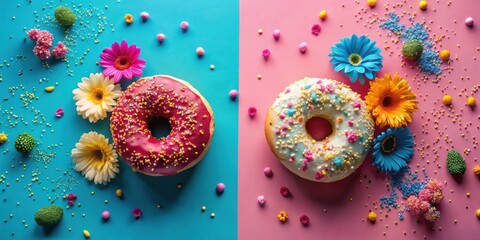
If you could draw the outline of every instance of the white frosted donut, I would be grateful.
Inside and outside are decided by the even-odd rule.
[[[289,85],[277,98],[268,111],[265,123],[265,134],[271,150],[286,168],[303,178],[319,182],[333,182],[347,177],[359,167],[367,155],[373,139],[374,123],[371,116],[359,94],[350,89],[347,85],[331,79],[305,78]],[[329,121],[332,126],[332,133],[322,141],[317,141],[306,131],[306,122],[313,117],[320,117]]]

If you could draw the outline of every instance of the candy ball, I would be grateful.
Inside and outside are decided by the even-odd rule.
[[[372,7],[372,8],[376,6],[377,2],[377,0],[367,0],[367,4],[371,7]]]
[[[369,212],[367,217],[369,221],[373,223],[375,222],[377,218],[377,214],[375,212],[371,211],[372,212]]]
[[[474,107],[476,104],[476,99],[473,97],[471,96],[467,98],[467,103],[466,101],[467,106],[472,107]]]
[[[466,17],[465,24],[469,27],[473,27],[474,23],[474,21],[472,17],[468,17],[467,19]]]
[[[305,42],[301,42],[303,43],[300,43],[298,47],[300,52],[303,54],[307,51],[307,43]]]
[[[233,100],[235,100],[238,95],[238,90],[234,89],[232,89],[229,93],[229,97]]]
[[[225,184],[223,183],[219,183],[216,185],[216,189],[217,193],[223,193],[225,189]]]
[[[156,37],[159,42],[163,42],[165,39],[166,38],[164,34],[162,33],[158,33]]]
[[[480,217],[480,209],[477,209],[476,211],[476,215],[479,219]]]
[[[419,8],[422,10],[426,10],[428,5],[427,1],[423,0],[419,2]]]
[[[321,10],[319,14],[319,18],[322,20],[325,20],[327,17],[327,11],[325,10]]]
[[[280,38],[280,30],[278,29],[276,29],[272,32],[274,33],[272,34],[274,39],[277,40]]]
[[[198,47],[196,50],[196,54],[199,56],[203,56],[205,53],[204,49],[202,47]]]
[[[149,18],[149,13],[147,12],[141,12],[140,17],[141,15],[141,18],[145,20]]]
[[[447,49],[443,50],[439,53],[439,55],[440,59],[444,61],[448,61],[450,58],[450,54],[449,50],[445,50]]]
[[[108,211],[103,211],[101,215],[104,220],[108,220],[110,217],[110,212]]]
[[[418,60],[421,56],[423,52],[423,46],[421,42],[417,40],[410,40],[406,42],[405,42],[402,48],[402,53],[405,59],[414,61]]]
[[[188,29],[189,25],[189,23],[185,21],[182,21],[180,25],[180,28],[184,31],[186,31]]]
[[[442,100],[443,102],[443,104],[448,105],[452,104],[452,97],[449,95],[445,95]]]

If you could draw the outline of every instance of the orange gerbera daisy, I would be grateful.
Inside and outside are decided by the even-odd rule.
[[[386,74],[381,78],[376,78],[375,81],[370,82],[370,89],[365,99],[368,109],[372,114],[375,119],[375,123],[380,127],[384,127],[386,126],[398,128],[406,125],[410,123],[414,112],[418,109],[416,95],[411,90],[411,88],[407,81],[399,77],[397,72],[392,78],[391,74]]]

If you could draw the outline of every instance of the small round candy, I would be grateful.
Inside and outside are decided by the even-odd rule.
[[[465,23],[468,27],[472,27],[474,25],[474,21],[472,17],[468,17],[467,19],[466,17]]]
[[[480,209],[477,209],[476,211],[476,215],[479,219],[480,217]]]
[[[232,89],[231,91],[230,89],[229,96],[232,100],[235,100],[238,95],[238,90],[234,89]]]
[[[445,50],[447,49],[443,50],[439,53],[439,55],[440,59],[444,61],[448,61],[450,58],[450,54],[449,50]]]
[[[196,52],[197,55],[199,56],[203,56],[205,54],[205,50],[201,47],[197,47]]]
[[[372,8],[376,6],[377,2],[377,0],[367,0],[367,4],[371,7],[372,7]]]
[[[280,38],[280,30],[278,29],[276,29],[272,32],[274,33],[272,34],[274,39],[277,40]]]
[[[305,42],[301,42],[303,43],[300,43],[298,47],[300,52],[303,54],[307,51],[307,43]]]
[[[373,223],[375,222],[377,218],[377,214],[375,212],[371,211],[372,212],[369,212],[367,217],[370,222]]]
[[[443,102],[443,104],[448,105],[452,104],[452,97],[449,95],[445,95],[442,100]]]
[[[422,10],[426,10],[428,5],[427,1],[423,0],[419,2],[419,8]]]
[[[262,206],[266,203],[266,199],[265,198],[262,194],[261,196],[258,196],[257,201],[258,202],[260,206]]]
[[[104,220],[106,220],[110,218],[110,212],[108,211],[103,211],[101,215]]]
[[[223,183],[219,183],[216,185],[216,189],[217,193],[223,193],[225,189],[225,184]]]
[[[180,25],[180,28],[184,31],[186,31],[188,29],[189,25],[190,24],[186,21],[182,21]]]
[[[480,166],[478,165],[476,165],[473,170],[474,172],[474,174],[479,175],[480,175]]]
[[[264,173],[266,177],[270,177],[269,178],[273,176],[273,172],[271,168],[269,167],[265,167],[264,169]]]
[[[319,18],[322,20],[325,20],[327,17],[327,11],[325,10],[321,10],[319,14]]]
[[[474,97],[470,96],[470,98],[469,96],[466,103],[468,105],[466,106],[473,107],[476,105],[476,99]]]
[[[164,41],[166,37],[163,33],[158,33],[156,37],[159,42],[163,42]]]
[[[147,12],[141,12],[140,17],[141,15],[141,18],[145,20],[149,18],[149,13]]]

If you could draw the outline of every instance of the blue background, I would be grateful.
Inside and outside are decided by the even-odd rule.
[[[235,239],[237,235],[237,154],[238,102],[229,100],[228,91],[238,88],[238,0],[134,1],[42,1],[10,0],[2,3],[3,13],[0,17],[0,42],[3,48],[0,52],[0,131],[9,134],[9,141],[0,146],[0,239],[83,239],[83,229],[89,230],[92,239]],[[74,170],[70,152],[83,133],[96,131],[110,137],[108,119],[92,124],[76,114],[72,91],[83,76],[103,70],[96,63],[103,48],[122,40],[141,48],[141,58],[147,60],[144,76],[160,74],[171,75],[188,81],[202,93],[214,110],[216,128],[210,149],[206,156],[196,167],[178,175],[167,177],[150,177],[134,172],[120,159],[120,172],[114,180],[105,186],[94,185]],[[25,38],[27,30],[35,27],[49,30],[55,35],[54,45],[59,41],[76,42],[68,56],[68,62],[48,60],[48,69],[33,55],[34,42]],[[33,218],[35,211],[44,206],[49,205],[50,201],[64,208],[64,216],[60,224],[51,231],[45,231],[35,223]],[[82,14],[67,35],[65,30],[54,23],[52,18],[55,6],[60,5],[75,6],[75,10]],[[13,142],[20,132],[29,132],[39,141],[32,158],[16,153]],[[74,207],[66,209],[67,201],[62,198],[67,192],[79,195]],[[224,182],[227,188],[221,196],[216,194],[215,187],[218,182]],[[142,208],[143,216],[136,221],[131,213],[132,208]],[[53,114],[58,107],[63,107],[66,115],[58,120]],[[111,218],[106,223],[101,220],[101,212],[105,210],[111,211]],[[134,24],[126,25],[123,18],[126,13],[131,13],[134,18]],[[182,32],[179,27],[181,21],[187,21],[191,24],[187,32]],[[195,49],[200,46],[207,52],[203,58],[197,58]],[[157,43],[156,34],[162,32],[167,36],[163,44]],[[140,18],[141,11],[150,12],[150,19],[144,23]],[[125,197],[122,201],[114,193],[117,188],[122,188]],[[54,92],[46,93],[43,89],[48,86],[57,86]],[[123,80],[123,89],[132,82]],[[208,209],[204,212],[200,211],[203,204]],[[215,64],[215,70],[210,70],[210,64]],[[27,92],[32,93],[33,98],[28,98]],[[176,186],[182,182],[182,189]],[[213,211],[215,218],[209,218]]]

